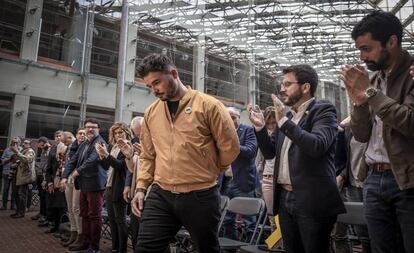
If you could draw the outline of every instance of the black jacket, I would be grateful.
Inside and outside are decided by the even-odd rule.
[[[259,147],[265,159],[271,159],[275,156],[274,183],[274,214],[278,213],[280,203],[279,198],[281,186],[277,184],[281,150],[285,137],[292,139],[292,144],[288,152],[289,160],[289,167],[291,183],[295,194],[297,210],[294,210],[300,215],[304,215],[316,217],[331,216],[346,212],[336,184],[334,159],[337,130],[336,108],[328,101],[314,101],[308,106],[307,110],[297,125],[291,120],[292,114],[288,113],[289,120],[284,123],[281,128],[275,130],[270,138],[265,128],[256,133]]]
[[[113,167],[112,184],[112,202],[125,202],[123,198],[123,191],[125,184],[126,176],[128,171],[127,166],[125,161],[125,157],[122,152],[119,152],[118,156],[115,158],[110,155],[106,158],[100,161],[102,165],[105,170],[108,170],[111,165]],[[111,146],[109,150],[109,154],[110,153],[112,148]]]

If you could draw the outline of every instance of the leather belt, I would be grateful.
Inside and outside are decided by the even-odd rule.
[[[383,172],[392,170],[391,169],[391,164],[387,163],[377,163],[370,165],[369,168],[374,171],[379,172]]]

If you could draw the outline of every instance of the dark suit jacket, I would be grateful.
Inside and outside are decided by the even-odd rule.
[[[289,162],[290,177],[296,200],[296,210],[297,214],[316,217],[331,216],[346,212],[336,184],[334,159],[337,129],[336,109],[329,101],[312,101],[304,115],[297,125],[291,120],[292,114],[288,113],[289,120],[284,123],[281,128],[275,130],[270,138],[265,127],[260,132],[256,132],[259,147],[263,154],[265,159],[271,159],[276,156],[275,162],[274,179],[275,188],[274,197],[274,214],[278,213],[280,203],[279,199],[281,188],[277,183],[279,168],[281,148],[285,137],[292,139],[292,144],[288,152]]]
[[[115,158],[110,155],[106,158],[100,161],[103,166],[107,171],[111,165],[113,167],[112,186],[112,202],[125,202],[123,198],[123,191],[125,184],[126,186],[126,181],[127,175],[131,174],[127,168],[126,162],[125,161],[125,157],[122,152],[119,152],[118,156]],[[109,151],[110,153],[111,151],[112,147]]]
[[[237,132],[239,138],[240,146],[240,152],[238,156],[231,165],[233,174],[233,184],[243,192],[249,192],[254,190],[256,185],[257,173],[255,161],[257,150],[257,142],[256,137],[254,132],[254,128],[240,123],[239,129],[238,127]]]
[[[68,178],[71,173],[75,169],[79,172],[80,176],[76,178],[75,183],[79,187],[82,192],[86,192],[101,191],[105,189],[106,182],[107,178],[107,172],[99,162],[99,157],[95,149],[95,143],[105,143],[104,139],[99,135],[90,142],[86,141],[81,144],[76,152],[65,166],[63,178]]]

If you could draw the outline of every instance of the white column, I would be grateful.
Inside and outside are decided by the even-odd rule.
[[[26,60],[36,62],[38,53],[39,42],[41,29],[41,18],[42,12],[43,0],[28,0],[27,2],[25,16],[21,45],[20,54],[20,58]]]
[[[30,97],[31,96],[22,95],[18,95],[16,94],[14,98],[12,111],[11,116],[10,133],[10,137],[12,138],[16,136],[23,137],[25,137],[26,133],[27,122],[28,116]]]
[[[199,36],[198,39],[198,43],[194,46],[193,51],[193,83],[194,89],[196,89],[202,92],[205,92],[205,40],[204,36]]]

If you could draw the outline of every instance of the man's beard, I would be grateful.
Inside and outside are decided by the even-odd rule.
[[[165,94],[156,94],[156,95],[160,100],[164,101],[168,101],[175,97],[177,93],[177,87],[174,81],[173,80],[169,80],[169,87]]]
[[[381,49],[381,54],[377,62],[373,61],[364,61],[368,69],[372,71],[377,71],[386,69],[388,66],[387,61],[388,61],[390,57],[390,53],[385,49]]]
[[[289,97],[288,96],[286,102],[282,102],[287,106],[292,106],[296,104],[303,96],[303,94],[302,90],[299,89],[298,91],[293,94]]]

